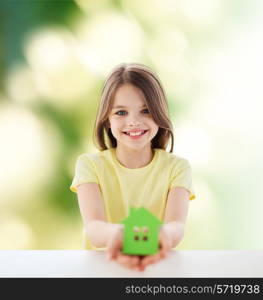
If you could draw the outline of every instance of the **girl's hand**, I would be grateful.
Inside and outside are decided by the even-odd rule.
[[[116,226],[112,232],[112,233],[107,246],[107,255],[110,260],[114,260],[127,268],[139,271],[144,271],[147,266],[151,264],[155,263],[159,261],[167,256],[172,247],[172,240],[168,230],[165,226],[161,227],[159,234],[159,243],[160,249],[158,253],[154,255],[141,256],[129,255],[124,254],[121,252],[123,239],[123,231],[124,227],[120,224],[116,224]]]
[[[142,258],[141,262],[141,266],[144,270],[149,264],[151,264],[155,263],[167,257],[169,253],[172,248],[172,239],[171,235],[168,230],[165,226],[162,226],[159,233],[159,245],[160,249],[158,253],[153,255],[149,255]]]
[[[107,247],[107,253],[108,259],[113,260],[130,269],[134,269],[135,270],[140,271],[144,268],[141,268],[140,263],[141,260],[139,256],[129,255],[124,254],[121,252],[122,248],[123,240],[123,232],[124,228],[122,224],[115,224],[108,242]]]
[[[111,231],[107,245],[107,255],[109,259],[116,259],[116,257],[121,250],[122,248],[123,236],[123,232],[124,228],[122,224],[114,224]]]

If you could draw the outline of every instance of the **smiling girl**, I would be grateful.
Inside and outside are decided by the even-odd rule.
[[[95,124],[94,135],[95,143],[100,151],[96,153],[83,153],[77,159],[74,178],[70,190],[77,193],[79,206],[85,230],[85,249],[105,249],[109,258],[114,260],[129,268],[142,271],[149,263],[154,263],[167,256],[170,250],[176,247],[183,238],[188,209],[188,201],[195,198],[191,182],[191,168],[189,163],[186,159],[173,154],[174,139],[172,125],[169,117],[167,100],[161,84],[156,74],[147,67],[141,64],[130,63],[118,65],[109,75],[105,82]],[[163,222],[159,235],[160,251],[155,255],[141,257],[122,254],[123,226],[120,222],[128,216],[130,207],[145,207]],[[170,152],[165,151],[170,140],[171,142]]]

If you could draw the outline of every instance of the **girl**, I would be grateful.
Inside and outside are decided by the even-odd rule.
[[[130,63],[118,65],[110,74],[105,82],[95,124],[94,133],[95,142],[100,152],[93,154],[82,153],[77,159],[74,178],[70,190],[77,193],[79,206],[84,225],[86,249],[106,249],[109,258],[114,260],[129,268],[142,271],[148,264],[156,262],[165,257],[172,248],[176,247],[183,238],[189,200],[196,198],[191,185],[191,169],[188,160],[172,154],[174,141],[172,125],[168,115],[168,105],[164,91],[158,78],[149,68],[141,64]],[[123,226],[120,222],[127,217],[130,207],[141,207],[145,207],[163,222],[159,235],[159,241],[160,249],[158,254],[144,257],[124,255],[122,252]],[[170,152],[165,151],[170,139],[171,143]]]

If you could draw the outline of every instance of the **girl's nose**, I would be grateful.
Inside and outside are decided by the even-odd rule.
[[[129,114],[126,120],[127,121],[127,125],[130,126],[140,126],[142,123],[141,116],[139,116],[139,115],[135,113],[131,114],[133,113]]]
[[[128,125],[131,126],[140,126],[141,124],[141,122],[137,121],[132,121],[132,120],[128,122]]]

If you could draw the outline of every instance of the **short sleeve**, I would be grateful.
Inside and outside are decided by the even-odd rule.
[[[70,191],[77,192],[77,186],[83,183],[93,182],[98,183],[98,178],[95,170],[95,166],[94,163],[88,154],[83,154],[78,157],[78,158],[76,162],[75,169],[75,174],[72,183],[70,187]]]
[[[192,186],[192,182],[191,167],[189,163],[186,159],[180,158],[180,160],[176,163],[175,164],[174,168],[173,168],[171,176],[170,189],[176,187],[182,187],[189,191],[190,193],[189,200],[191,200],[195,199],[195,194]]]

